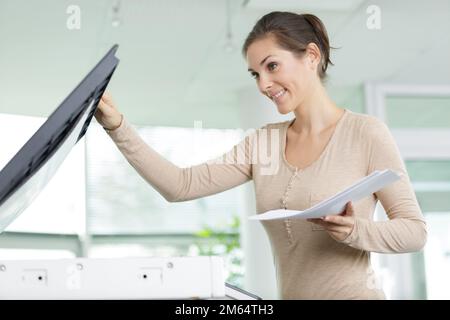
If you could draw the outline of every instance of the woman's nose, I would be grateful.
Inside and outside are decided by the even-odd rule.
[[[271,79],[270,79],[266,77],[260,77],[258,85],[261,92],[265,93],[271,88],[273,83],[272,83]]]

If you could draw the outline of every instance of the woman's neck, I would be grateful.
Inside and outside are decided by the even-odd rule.
[[[335,103],[329,98],[324,87],[322,85],[318,85],[305,101],[294,110],[295,120],[291,127],[294,132],[300,135],[315,135],[332,126],[340,119],[344,111],[343,109],[337,107]]]

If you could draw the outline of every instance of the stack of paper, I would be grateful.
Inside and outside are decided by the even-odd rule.
[[[249,219],[256,220],[270,220],[290,218],[308,219],[309,218],[319,218],[327,215],[338,214],[343,212],[347,203],[351,201],[355,202],[374,193],[400,178],[400,174],[388,169],[381,171],[375,171],[346,189],[304,211],[279,209],[277,210],[271,210],[264,213],[249,217]]]

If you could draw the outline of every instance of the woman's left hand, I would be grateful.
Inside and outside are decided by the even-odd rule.
[[[346,239],[350,234],[353,230],[355,223],[354,212],[354,208],[352,202],[347,202],[345,209],[341,214],[335,215],[330,215],[320,218],[307,219],[307,220],[323,227],[330,235],[334,239],[338,241],[342,241]]]

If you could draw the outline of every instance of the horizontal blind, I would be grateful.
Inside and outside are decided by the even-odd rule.
[[[87,222],[89,232],[93,234],[134,234],[191,233],[201,230],[206,226],[222,230],[232,221],[232,217],[238,214],[240,194],[243,188],[236,188],[211,196],[195,200],[178,203],[169,203],[155,190],[148,183],[144,181],[125,159],[111,140],[99,125],[92,125],[87,136]],[[217,157],[231,149],[242,137],[242,133],[238,130],[201,129],[193,128],[159,127],[138,127],[137,130],[140,136],[154,149],[167,159],[180,167],[188,167]],[[149,163],[150,169],[153,164]]]

